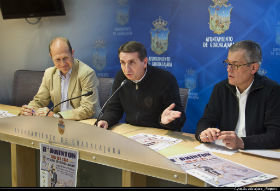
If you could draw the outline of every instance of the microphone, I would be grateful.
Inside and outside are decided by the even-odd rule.
[[[129,81],[125,79],[126,80],[123,80],[121,84],[113,93],[107,100],[103,105],[101,109],[100,113],[99,113],[95,123],[94,124],[96,127],[97,125],[97,123],[99,119],[101,116],[102,113],[103,115],[103,111],[105,107],[107,104],[111,99],[121,88],[122,87]]]
[[[47,112],[46,116],[49,116],[47,115],[51,112],[49,111],[53,111],[54,108],[63,103],[71,100],[79,98],[83,96],[89,96],[93,94],[93,91],[90,91],[86,93],[79,96],[68,99],[65,100],[59,103],[54,106]]]

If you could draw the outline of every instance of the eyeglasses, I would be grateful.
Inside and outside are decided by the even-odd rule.
[[[229,68],[233,70],[238,70],[239,68],[239,67],[252,64],[252,63],[256,63],[255,62],[251,62],[244,64],[238,64],[240,65],[236,64],[231,64],[228,59],[227,59],[223,61],[224,66],[227,68]]]

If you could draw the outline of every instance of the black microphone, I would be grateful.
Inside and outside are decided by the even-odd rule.
[[[93,91],[90,91],[86,93],[79,96],[68,99],[65,100],[59,103],[54,106],[47,112],[46,116],[49,116],[47,115],[51,112],[49,111],[53,111],[54,108],[63,103],[71,100],[79,98],[83,96],[89,96],[93,94]]]
[[[99,114],[97,118],[95,123],[94,124],[96,127],[97,125],[97,123],[101,115],[102,113],[103,115],[103,111],[105,107],[107,104],[111,99],[121,88],[122,87],[129,81],[125,79],[126,80],[123,80],[121,84],[113,93],[107,100],[103,105]]]

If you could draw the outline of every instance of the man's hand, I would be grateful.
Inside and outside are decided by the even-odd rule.
[[[161,116],[161,123],[165,125],[175,120],[175,119],[180,117],[181,116],[181,112],[172,110],[173,108],[174,110],[175,105],[173,102],[171,105],[166,108],[163,112]]]
[[[101,120],[99,122],[98,120],[97,126],[101,128],[108,129],[108,125],[107,121]]]
[[[36,114],[36,116],[46,116],[47,112],[48,114],[49,108],[48,107],[45,107],[37,109]],[[50,117],[52,117],[54,113],[54,112],[51,111],[48,115]]]
[[[200,136],[200,140],[203,142],[213,142],[218,139],[218,138],[220,134],[220,130],[217,128],[207,128],[207,129],[201,132],[199,136]]]
[[[244,144],[243,140],[236,135],[235,131],[222,131],[219,136],[218,139],[223,140],[223,142],[227,148],[232,149],[244,149]]]
[[[35,115],[35,107],[26,105],[23,105],[21,109],[20,115],[28,116],[32,116]]]

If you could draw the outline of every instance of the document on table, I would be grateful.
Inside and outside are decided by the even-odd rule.
[[[161,150],[178,143],[182,141],[181,139],[178,139],[170,137],[157,135],[141,133],[130,137],[128,138],[130,138],[156,151],[157,151]]]
[[[251,154],[264,157],[272,158],[276,159],[280,159],[280,152],[269,150],[239,150],[240,152],[245,153]]]
[[[269,174],[265,174],[259,171],[252,169],[240,164],[224,159],[213,154],[207,151],[201,152],[196,152],[177,155],[169,157],[170,160],[176,164],[180,165],[183,170],[187,173],[200,179],[213,186],[218,187],[239,187],[244,186],[258,182],[263,181],[277,177],[277,176]]]
[[[8,111],[0,110],[0,118],[3,118],[17,116],[8,112]]]
[[[227,148],[223,146],[218,145],[213,143],[208,143],[210,144],[201,144],[198,146],[194,148],[199,150],[213,152],[224,154],[231,155],[237,152],[237,150],[232,150]]]

